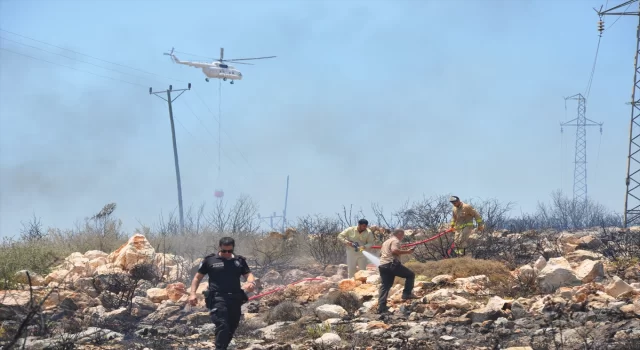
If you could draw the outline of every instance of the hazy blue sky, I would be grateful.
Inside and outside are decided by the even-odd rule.
[[[561,139],[559,122],[575,118],[577,104],[562,97],[585,92],[598,38],[596,8],[607,0],[344,1],[17,1],[1,0],[0,5],[1,47],[36,59],[0,49],[0,236],[18,235],[21,223],[36,213],[45,225],[70,228],[79,220],[96,213],[106,203],[117,202],[116,213],[130,232],[141,223],[152,224],[177,207],[175,175],[167,104],[147,90],[193,85],[174,105],[185,206],[214,202],[214,189],[223,188],[229,201],[246,192],[258,202],[263,216],[283,209],[286,176],[290,174],[289,219],[309,213],[335,214],[343,204],[369,211],[372,201],[391,209],[408,199],[455,193],[464,200],[475,197],[517,202],[517,210],[534,211],[537,201],[547,201],[552,190],[562,189],[571,195],[575,128],[568,128]],[[624,17],[604,33],[586,117],[605,123],[602,139],[596,127],[588,131],[589,193],[592,198],[621,213],[623,204],[630,108],[636,17]],[[233,85],[222,84],[223,159],[221,180],[217,181],[217,124],[209,109],[218,117],[218,81],[206,83],[201,70],[174,64],[163,54],[173,46],[180,51],[217,58],[221,46],[227,58],[278,55],[276,59],[256,61],[254,66],[239,65],[245,79]],[[97,60],[61,48],[153,73],[157,76]],[[605,17],[607,30],[617,18]],[[27,40],[8,31],[42,41]],[[180,59],[200,59],[179,54]],[[91,75],[86,71],[120,80]]]

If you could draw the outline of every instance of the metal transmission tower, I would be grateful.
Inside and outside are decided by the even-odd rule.
[[[565,100],[578,100],[577,118],[561,124],[561,133],[564,126],[576,126],[575,160],[573,194],[573,199],[575,203],[584,204],[587,199],[587,143],[586,126],[600,126],[600,131],[602,134],[602,123],[598,123],[586,118],[586,99],[581,93],[565,98]]]
[[[271,216],[263,217],[258,213],[258,218],[261,222],[264,220],[269,219],[270,229],[275,230],[280,218],[282,219],[281,223],[281,227],[282,233],[285,233],[287,220],[286,219],[287,206],[288,202],[289,180],[289,176],[287,176],[287,183],[286,187],[285,200],[283,214],[280,216],[274,212]],[[274,223],[274,219],[276,219],[275,225]]]
[[[638,16],[638,24],[636,34],[636,46],[634,62],[634,70],[633,85],[631,97],[631,116],[629,134],[629,143],[627,163],[626,184],[626,191],[624,204],[623,227],[625,228],[630,224],[635,223],[640,217],[640,160],[637,153],[640,152],[640,133],[638,121],[640,114],[640,100],[635,96],[640,86],[639,75],[640,66],[638,61],[638,57],[640,52],[640,1],[638,10],[617,12],[616,10],[624,6],[629,6],[639,0],[630,0],[619,5],[603,11],[596,10],[600,18],[599,27],[600,32],[604,31],[604,24],[601,18],[606,15],[623,16]]]
[[[190,90],[191,86],[191,83],[188,83],[188,89],[173,90],[171,85],[169,85],[169,89],[164,91],[153,92],[151,86],[148,93],[153,94],[162,99],[168,102],[169,115],[171,128],[174,156],[175,167],[177,184],[178,196],[179,211],[180,225],[180,233],[184,233],[184,220],[183,211],[182,194],[178,155],[176,141],[172,106],[172,102],[182,95],[186,90]],[[176,97],[172,99],[171,94],[172,91],[181,92]],[[158,95],[166,93],[167,98]]]

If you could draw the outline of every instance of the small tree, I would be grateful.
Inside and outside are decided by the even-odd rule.
[[[347,212],[346,206],[343,205],[342,213],[337,213],[338,218],[340,227],[340,229],[344,229],[348,227],[355,226],[360,219],[365,218],[364,214],[361,210],[356,213],[353,212],[353,206],[352,204]]]
[[[486,232],[492,232],[498,229],[505,228],[509,219],[508,216],[509,211],[513,208],[514,203],[510,202],[504,204],[496,199],[487,199],[469,203],[476,209],[483,219]]]
[[[221,234],[230,234],[239,238],[251,236],[259,229],[259,223],[257,219],[258,209],[257,204],[250,199],[248,195],[241,195],[236,201],[232,208],[228,208],[224,201],[219,201],[210,216],[210,223],[214,232]]]
[[[338,220],[317,216],[313,217],[309,216],[300,219],[296,229],[306,238],[307,246],[307,252],[319,263],[324,265],[335,264],[340,264],[344,262],[345,256],[345,247],[337,238],[343,227],[343,223]]]
[[[47,233],[42,229],[42,225],[39,218],[37,218],[34,213],[32,220],[27,223],[21,222],[23,228],[21,230],[21,240],[28,242],[35,241],[39,241],[43,239],[47,236]]]
[[[603,226],[621,226],[622,222],[620,215],[610,212],[602,205],[587,199],[583,202],[579,202],[566,196],[560,191],[554,191],[551,196],[551,204],[538,203],[537,211],[535,215],[538,228],[552,228],[560,230],[582,229]]]
[[[265,271],[269,269],[273,269],[280,270],[291,265],[297,255],[298,247],[295,240],[291,239],[284,239],[277,237],[266,236],[268,237],[260,238],[254,237],[252,240],[252,256],[258,270]]]
[[[109,250],[112,244],[120,239],[122,235],[120,230],[122,222],[111,217],[116,208],[116,203],[108,203],[98,213],[91,217],[94,222],[94,226],[91,228],[87,222],[87,228],[97,234],[99,243],[98,250],[105,251]]]

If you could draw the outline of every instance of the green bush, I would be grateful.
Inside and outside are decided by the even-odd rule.
[[[14,241],[8,238],[4,238],[0,247],[0,289],[11,289],[16,287],[15,275],[17,271],[26,270],[37,273],[44,276],[50,272],[51,267],[58,263],[63,259],[57,250],[45,240],[19,241]]]

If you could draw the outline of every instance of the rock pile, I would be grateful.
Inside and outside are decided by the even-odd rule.
[[[621,349],[640,340],[640,265],[633,258],[626,266],[614,266],[597,250],[603,243],[594,233],[561,233],[559,254],[541,256],[510,272],[510,285],[492,279],[491,271],[481,275],[459,276],[452,273],[433,276],[417,276],[414,291],[420,298],[409,302],[401,300],[402,284],[393,285],[389,298],[390,314],[375,315],[380,277],[375,268],[359,271],[352,280],[347,278],[346,265],[303,266],[283,271],[269,270],[259,278],[259,290],[253,295],[280,288],[281,291],[252,300],[243,306],[244,315],[235,340],[238,349],[428,349],[432,348],[505,349],[535,349],[561,345],[565,349],[602,348]],[[191,309],[185,307],[190,279],[198,262],[189,263],[182,257],[157,253],[143,235],[135,235],[124,245],[112,253],[93,251],[70,254],[61,265],[44,277],[22,271],[16,276],[26,287],[20,290],[0,291],[0,339],[6,340],[17,331],[29,311],[46,296],[41,308],[41,315],[30,322],[20,343],[31,349],[45,349],[72,343],[78,348],[93,349],[97,344],[104,348],[150,349],[169,348],[204,349],[213,347],[212,339],[215,326],[210,323],[201,292],[207,287],[206,279],[198,288],[199,304]],[[461,263],[474,263],[472,259],[455,259]],[[316,280],[290,285],[306,278]],[[31,282],[31,291],[27,286],[28,276]]]

